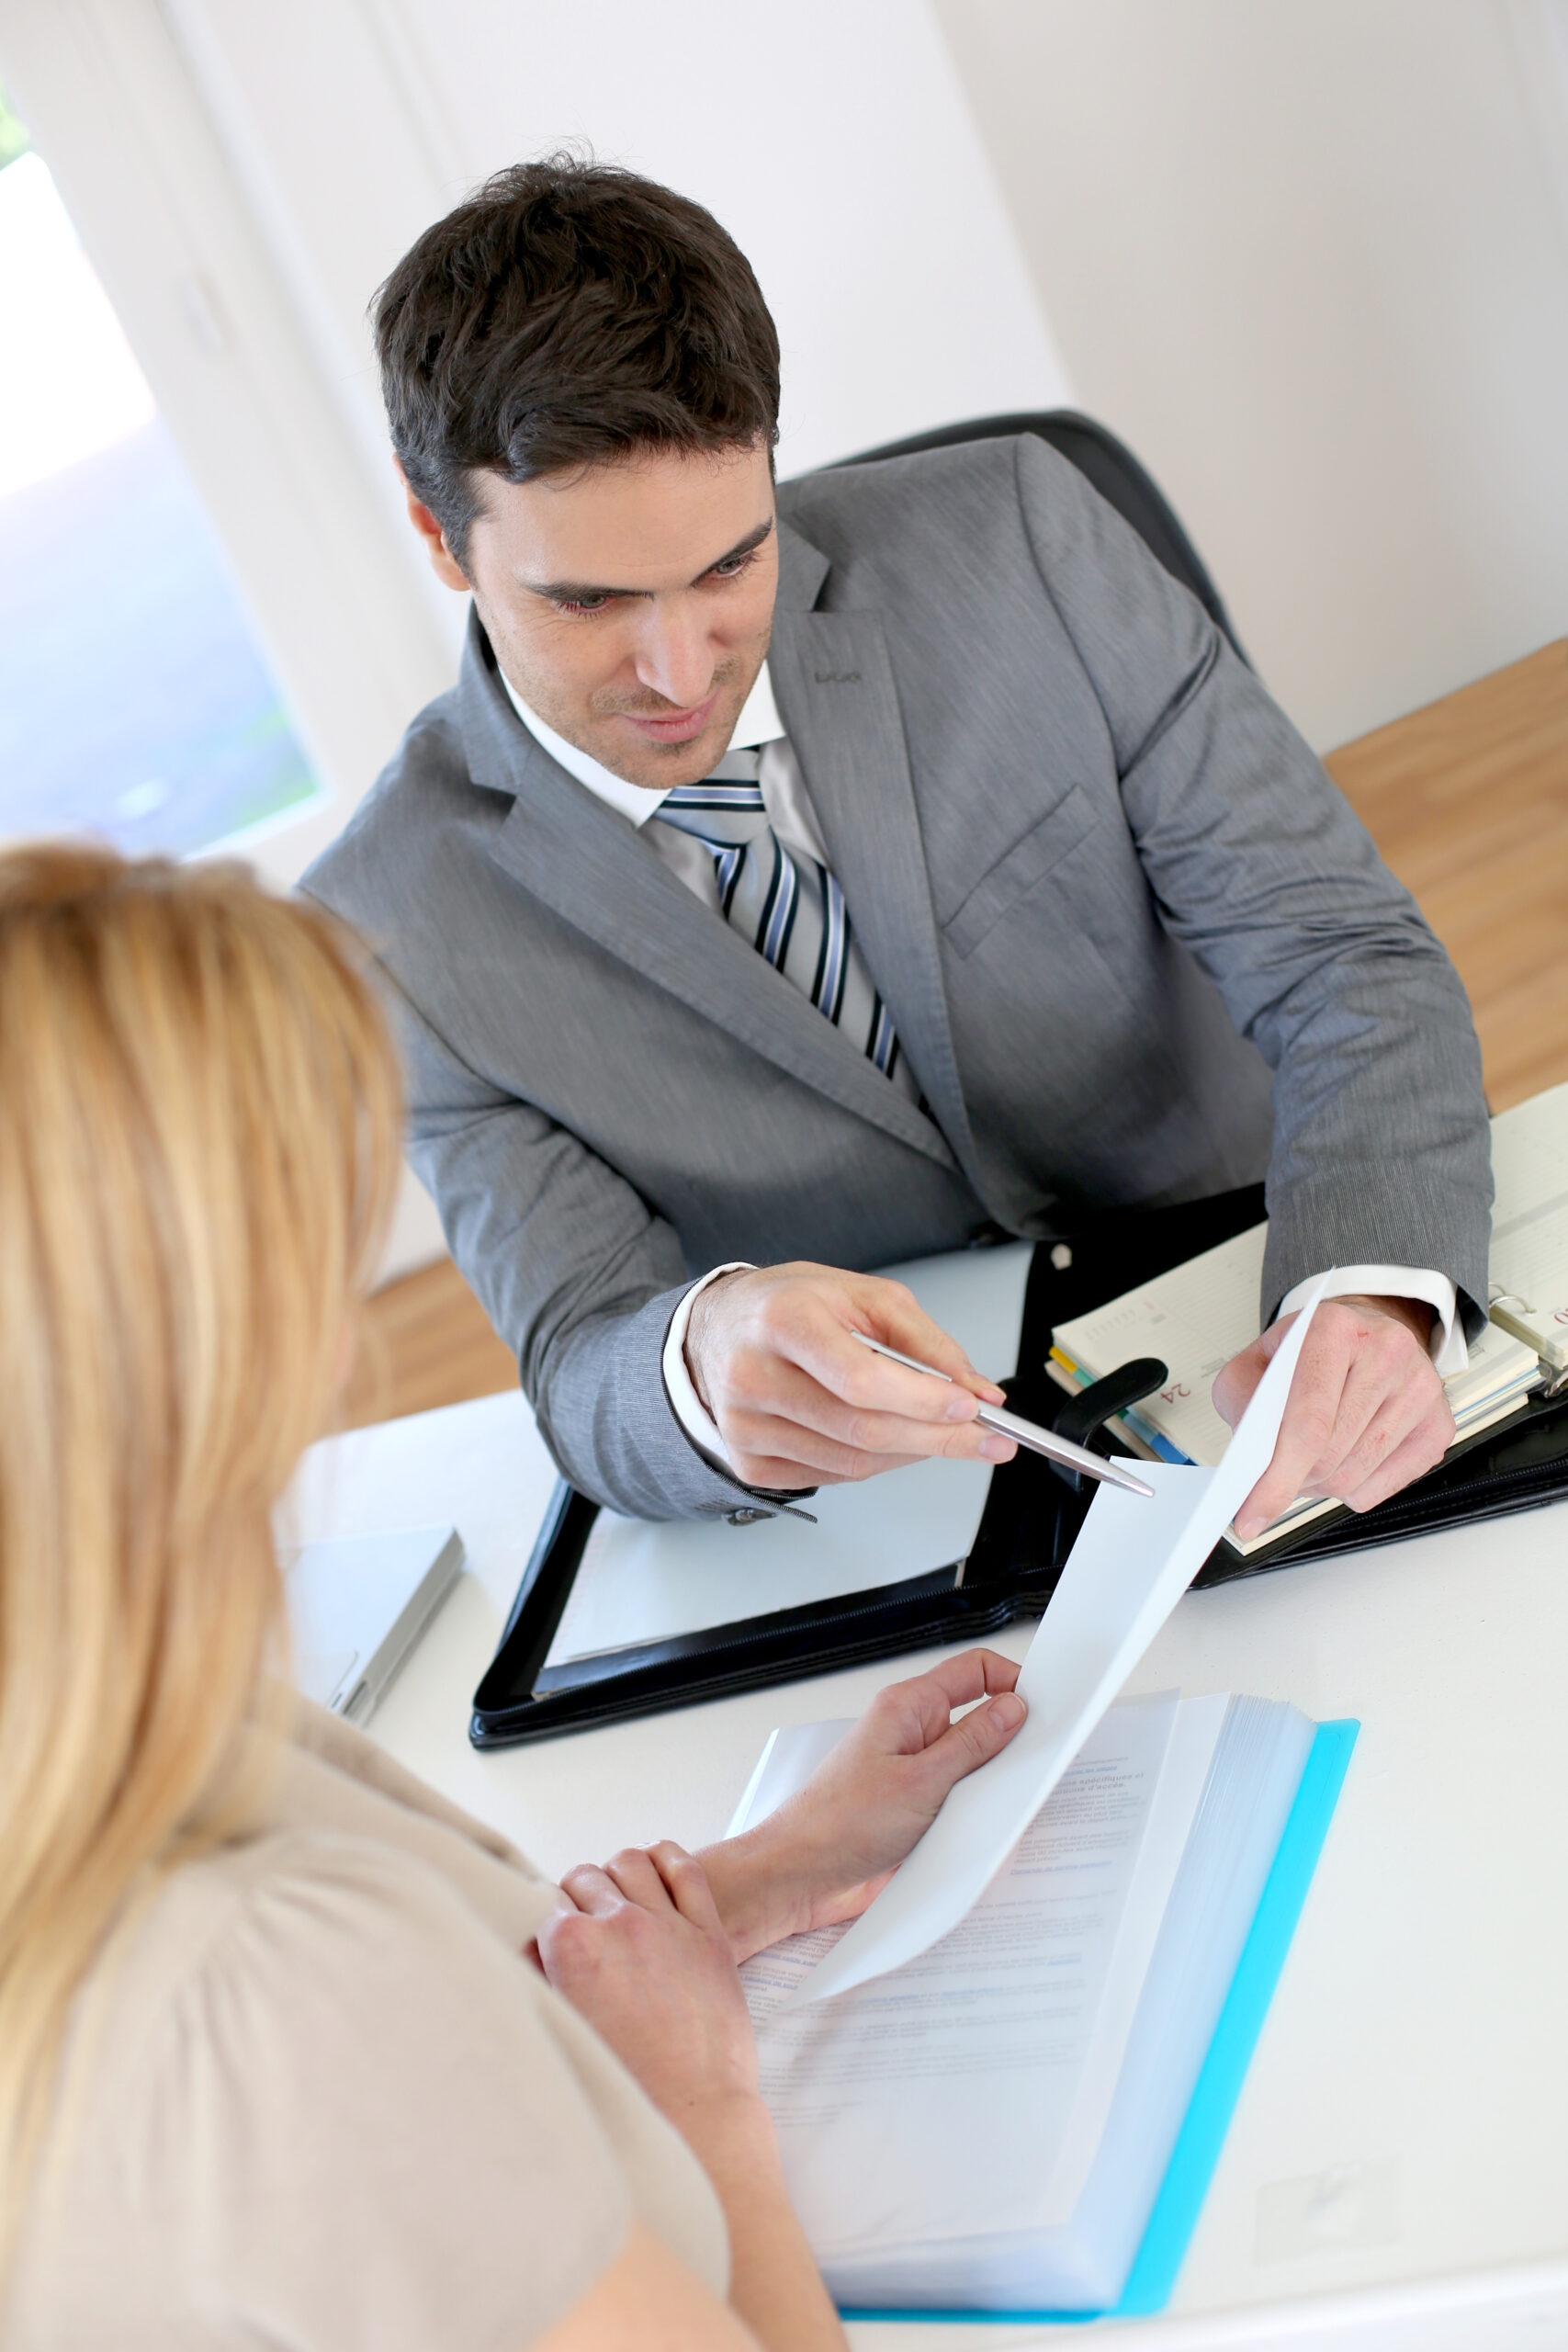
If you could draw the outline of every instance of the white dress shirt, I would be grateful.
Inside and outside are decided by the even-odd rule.
[[[742,708],[727,750],[763,746],[759,782],[769,820],[786,847],[829,864],[801,771],[780,719],[765,660]],[[1435,1309],[1429,1351],[1441,1376],[1463,1370],[1469,1361],[1453,1281],[1435,1271],[1384,1265],[1360,1265],[1341,1269],[1330,1295],[1386,1295],[1419,1300]],[[566,772],[639,831],[657,813],[669,790],[631,785],[557,733],[529,707],[502,669],[502,683],[519,719]],[[684,1357],[684,1338],[697,1293],[728,1272],[750,1270],[742,1261],[712,1269],[691,1284],[677,1306],[665,1342],[661,1364],[666,1389],[682,1427],[699,1450],[734,1477],[718,1429],[698,1397]],[[700,840],[662,824],[649,838],[657,854],[692,893],[717,912],[718,898],[715,860]],[[1281,1316],[1298,1307],[1312,1286],[1311,1277],[1295,1287],[1281,1303]]]
[[[803,778],[776,707],[765,660],[738,718],[727,752],[762,746],[758,781],[770,822],[786,848],[825,865],[829,862]],[[502,671],[502,681],[517,715],[540,743],[578,782],[640,831],[660,811],[670,788],[642,787],[614,775],[590,754],[562,739],[528,707]],[[662,824],[649,838],[657,854],[689,890],[717,912],[719,900],[715,859],[700,839]]]

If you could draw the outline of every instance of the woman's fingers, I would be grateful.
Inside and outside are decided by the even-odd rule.
[[[669,1897],[684,1918],[705,1934],[716,1936],[728,1946],[728,1940],[703,1864],[674,1842],[665,1840],[649,1849],[649,1860],[657,1871]]]
[[[594,1864],[580,1864],[566,1871],[559,1882],[561,1889],[578,1911],[592,1916],[604,1916],[614,1911],[623,1898],[621,1891],[604,1868]]]
[[[929,1762],[942,1769],[942,1794],[957,1781],[996,1756],[1012,1740],[1026,1718],[1027,1707],[1016,1691],[1005,1691],[965,1713],[927,1752]]]
[[[1021,1665],[1000,1653],[985,1647],[976,1647],[945,1660],[905,1683],[892,1688],[914,1690],[926,1687],[943,1701],[951,1712],[985,1696],[1014,1690],[1021,1670]]]
[[[977,1647],[946,1660],[920,1675],[886,1688],[872,1703],[861,1725],[863,1737],[873,1748],[901,1755],[916,1755],[945,1735],[953,1711],[987,1696],[1014,1690],[1020,1667],[998,1652]]]
[[[621,1850],[604,1866],[604,1871],[626,1899],[649,1911],[662,1911],[671,1908],[671,1894],[648,1848],[629,1848]]]
[[[702,1864],[673,1840],[661,1840],[649,1847],[623,1849],[600,1870],[587,1869],[581,1874],[595,1883],[605,1880],[625,1901],[650,1913],[667,1914],[672,1909],[705,1932],[724,1933]]]
[[[741,1959],[784,1936],[856,1916],[924,1834],[954,1782],[1001,1751],[1025,1719],[1026,1709],[1016,1690],[1020,1668],[998,1651],[976,1646],[881,1691],[806,1784],[756,1828],[707,1850],[716,1893],[716,1919]]]
[[[583,1864],[568,1872],[563,1883],[571,1903],[543,1922],[538,1934],[540,1958],[548,1980],[592,2024],[637,2076],[657,2105],[687,2132],[707,2101],[757,2097],[754,2040],[730,1950],[699,1864],[672,1842],[649,1848],[626,1848],[604,1866]]]
[[[823,1792],[834,1792],[840,1807],[848,1802],[855,1817],[852,1830],[857,1849],[879,1809],[890,1824],[902,1809],[910,1819],[933,1813],[953,1783],[1008,1745],[1028,1713],[1016,1690],[1021,1668],[999,1652],[977,1647],[943,1661],[920,1675],[881,1691],[852,1733],[821,1769]]]

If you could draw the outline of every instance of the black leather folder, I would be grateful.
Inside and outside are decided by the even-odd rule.
[[[501,1644],[475,1695],[469,1737],[482,1748],[539,1738],[937,1645],[968,1644],[1044,1610],[1092,1497],[1042,1457],[1022,1453],[992,1473],[980,1527],[965,1561],[821,1603],[783,1610],[547,1668],[546,1662],[599,1506],[560,1483],[521,1581]],[[1017,1371],[1004,1385],[1012,1408],[1110,1455],[1105,1420],[1162,1383],[1166,1368],[1146,1359],[1070,1397],[1045,1371],[1054,1329],[1260,1222],[1267,1212],[1258,1185],[1188,1205],[1098,1218],[1065,1241],[1037,1245],[1029,1273]],[[1338,1510],[1246,1555],[1222,1542],[1197,1577],[1201,1587],[1475,1519],[1503,1516],[1568,1493],[1568,1397],[1530,1396],[1510,1417],[1455,1447],[1434,1471],[1368,1515]]]

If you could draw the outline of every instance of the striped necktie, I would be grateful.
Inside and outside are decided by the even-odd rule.
[[[901,1056],[892,1018],[863,962],[840,884],[817,858],[789,852],[771,824],[759,781],[760,752],[748,750],[727,754],[720,772],[696,784],[673,787],[660,805],[656,819],[702,841],[714,858],[720,911],[729,922],[912,1100],[919,1091]]]

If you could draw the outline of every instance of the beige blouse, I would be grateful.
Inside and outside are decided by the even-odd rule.
[[[389,1762],[367,1738],[315,1708],[306,1708],[254,1833],[177,1871],[89,1981],[76,2007],[52,2128],[21,2228],[0,2337],[6,2352],[170,2352],[170,2347],[288,2346],[289,2352],[519,2351],[561,2319],[614,2261],[638,2215],[719,2295],[728,2283],[725,2225],[706,2175],[610,2052],[520,1954],[558,1898],[510,1846]]]

